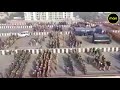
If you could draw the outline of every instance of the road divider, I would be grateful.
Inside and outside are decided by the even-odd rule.
[[[50,33],[48,32],[30,32],[30,35],[48,35]],[[18,35],[18,33],[13,33],[9,32],[11,33],[0,33],[0,36],[5,36]],[[62,35],[63,34],[67,35],[71,32],[69,31],[64,31],[62,32],[58,32]],[[120,30],[111,30],[108,32],[119,33],[120,33]]]
[[[0,29],[14,29],[15,27],[15,29],[19,28],[23,29],[27,28],[26,29],[28,28],[29,29],[34,27],[32,26],[21,25],[17,26],[19,25],[0,25]]]
[[[0,25],[0,29],[7,29],[20,28],[22,29],[29,28],[29,29],[34,27],[31,25],[32,26],[22,25],[10,25],[2,24],[4,25]],[[70,27],[70,25],[58,25],[64,28],[66,27]],[[57,25],[47,25],[48,28],[52,28]],[[45,25],[40,25],[43,26]]]
[[[44,35],[48,35],[50,33],[48,32],[31,32],[28,34],[33,35],[37,35],[35,36]],[[0,38],[1,36],[5,37],[13,35],[18,35],[20,33],[13,33],[9,32],[11,33],[0,33]],[[64,34],[65,32],[65,35],[67,35],[71,32],[68,31],[64,31],[64,32],[60,32],[60,34]]]
[[[52,49],[47,49],[54,53],[68,53],[72,52],[77,51],[80,53],[84,53],[91,52],[89,51],[93,48],[56,48]],[[26,50],[30,52],[28,53],[35,54],[39,54],[39,52],[41,52],[45,50],[48,50],[46,49],[18,49],[14,50],[0,50],[0,55],[13,55],[14,53],[18,53],[18,51],[22,51],[22,50],[26,51]],[[95,49],[99,49],[103,52],[120,52],[120,47],[107,47],[99,48],[95,47]]]

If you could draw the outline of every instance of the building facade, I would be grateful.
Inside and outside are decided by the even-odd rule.
[[[0,19],[4,19],[8,17],[6,13],[4,12],[0,12]]]
[[[36,20],[45,21],[56,21],[68,19],[73,19],[73,12],[24,12],[24,16],[25,20],[31,20],[38,21]]]

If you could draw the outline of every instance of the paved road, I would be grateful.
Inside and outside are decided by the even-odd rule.
[[[32,68],[33,70],[32,65],[33,67],[33,62],[37,56],[38,55],[31,55],[31,57],[27,65],[26,66],[23,76],[23,78],[25,78],[30,77],[29,73]]]
[[[76,36],[77,39],[81,41],[82,41],[82,47],[85,47],[83,48],[88,47],[102,47],[100,48],[105,47],[119,47],[120,45],[120,44],[113,40],[112,41],[110,44],[100,43],[96,44],[92,43],[92,36],[89,37],[89,39],[87,39],[87,36]],[[66,43],[64,42],[65,43],[65,47],[68,47]],[[68,35],[66,35],[66,39],[68,39]],[[79,47],[80,47],[80,46],[79,45]]]
[[[87,66],[88,75],[95,75],[99,74],[97,75],[108,74],[119,74],[120,72],[120,60],[119,62],[120,58],[118,58],[118,53],[102,53],[105,55],[106,59],[106,60],[110,60],[112,64],[111,70],[109,71],[100,71],[93,66],[94,65],[88,64],[87,65],[86,61],[85,62],[86,68]],[[58,59],[58,74],[56,75],[64,76],[68,75],[65,73],[64,67],[65,61],[64,63],[64,58],[67,57],[65,54],[59,54]],[[81,67],[78,67],[75,65],[79,63],[76,63],[74,59],[72,59],[72,61],[73,67],[75,71],[75,75],[78,76],[83,75],[83,74],[80,70],[79,68]],[[81,55],[83,59],[86,60],[87,55],[88,56],[87,54],[83,53],[81,53]]]
[[[30,40],[31,39],[37,37],[37,36],[34,36],[33,34],[33,36],[21,38],[16,41],[9,49],[14,49],[15,47],[16,46],[17,46],[21,49],[27,49],[32,48],[30,49],[35,48],[40,48],[42,45],[42,48],[46,48],[46,46],[48,42],[49,39],[47,35],[47,39],[46,37],[45,42],[42,42],[41,46],[39,43],[37,46],[31,46],[28,44]],[[120,44],[113,40],[112,41],[110,44],[104,44],[100,43],[96,44],[92,43],[92,38],[91,36],[88,40],[86,36],[76,36],[77,39],[81,41],[82,41],[82,46],[83,48],[87,48],[88,46],[88,48],[93,47],[101,47],[99,48],[106,47],[119,47],[120,45]],[[65,40],[60,40],[60,47],[63,48],[68,48],[68,47],[65,41],[63,41]],[[4,40],[8,37],[1,37],[2,40]],[[62,39],[63,37],[61,34],[60,37]],[[42,36],[40,36],[38,37],[42,38]],[[68,37],[68,35],[64,36],[67,37]]]
[[[4,74],[6,67],[7,69],[13,60],[14,56],[12,55],[4,55],[6,56],[0,55],[0,72]]]
[[[106,59],[111,61],[112,65],[111,70],[109,71],[100,71],[90,64],[89,64],[85,61],[85,64],[87,68],[88,74],[89,75],[101,75],[105,74],[103,75],[108,74],[106,75],[111,74],[120,74],[120,58],[118,57],[118,53],[102,53],[105,55]],[[71,63],[68,59],[67,61],[67,55],[63,54],[58,54],[58,63],[57,74],[55,75],[60,76],[68,76],[70,75],[66,74],[64,65],[65,66],[66,65],[73,65],[73,70],[75,71],[75,75],[78,76],[83,76],[83,73],[81,71],[78,63],[76,63],[75,59],[72,59],[71,57],[71,61],[72,61]],[[13,55],[9,55],[11,56],[0,56],[0,72],[4,73],[5,69],[8,68],[8,67],[13,60]],[[32,65],[32,63],[35,59],[37,56],[38,55],[32,55],[31,58],[26,67],[23,77],[27,77],[29,76],[29,72],[32,68],[33,63]],[[86,58],[88,55],[84,53],[81,53],[81,55],[84,60],[86,60]]]
[[[46,46],[48,42],[48,40],[49,38],[44,39],[47,41],[43,42],[42,42],[41,46],[39,43],[37,46],[31,46],[28,44],[30,40],[31,39],[37,37],[37,36],[29,36],[31,37],[26,37],[18,39],[9,49],[14,49],[16,45],[17,47],[18,45],[19,49],[28,49],[32,48],[30,49],[34,48],[32,49],[36,48],[40,48],[42,45],[42,48],[46,48]],[[38,37],[42,38],[42,36],[40,36]]]
[[[19,49],[31,49],[40,48],[42,46],[43,49],[48,47],[47,46],[47,45],[49,38],[47,35],[44,42],[43,40],[40,46],[40,44],[36,45],[38,46],[34,45],[36,46],[31,46],[28,44],[32,38],[38,37],[38,36],[36,36],[32,35],[28,37],[24,37],[19,39],[9,48],[7,49],[14,49],[16,45],[17,47],[18,45]],[[61,40],[60,42],[60,46],[63,47],[63,41]],[[2,40],[4,40],[8,37],[1,37]],[[42,36],[39,36],[40,37],[38,38],[42,38]]]
[[[18,33],[24,31],[33,31],[33,29],[16,29],[12,28],[14,29],[0,29],[0,33],[7,33],[11,32],[14,33]]]
[[[82,36],[84,37],[76,36],[77,38],[83,42],[82,47],[119,47],[120,45],[120,44],[113,40],[112,41],[110,44],[104,44],[100,43],[96,44],[92,43],[92,38],[91,36],[88,40],[87,37]]]

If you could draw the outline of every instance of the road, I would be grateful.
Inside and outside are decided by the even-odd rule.
[[[100,43],[96,44],[92,43],[92,36],[90,36],[87,40],[87,36],[76,36],[77,40],[82,41],[82,46],[81,47],[85,48],[89,47],[87,48],[96,47],[100,47],[98,48],[107,47],[119,47],[120,45],[120,44],[115,41],[112,39],[112,42],[110,44]],[[65,47],[68,48],[68,44],[67,46],[66,42],[63,43],[65,43]],[[68,40],[68,35],[64,36],[66,37],[66,40]],[[80,48],[80,46],[77,47]]]
[[[34,48],[32,49],[36,48],[40,48],[42,45],[42,48],[46,48],[47,42],[48,44],[49,37],[47,36],[46,35],[45,42],[43,40],[41,46],[39,43],[36,47],[36,44],[35,46],[31,46],[28,44],[31,39],[37,37],[38,37],[38,36],[31,35],[31,36],[18,39],[10,48],[7,49],[14,49],[16,45],[17,47],[18,45],[19,49],[30,49]],[[88,40],[86,36],[76,36],[77,39],[81,41],[82,41],[82,46],[81,47],[83,48],[100,47],[98,48],[107,47],[120,47],[120,44],[113,40],[112,41],[110,44],[100,43],[96,44],[92,43],[92,37],[88,37],[90,38]],[[66,42],[65,41],[64,39],[63,41],[63,37],[64,36],[60,35],[60,39],[61,37],[60,42],[60,48],[68,48],[68,46]],[[4,40],[8,37],[1,37],[2,40]],[[67,40],[68,35],[65,35],[65,36]],[[41,39],[42,37],[43,36],[39,36]],[[79,48],[80,48],[80,46],[78,47]]]
[[[3,56],[5,55],[0,55],[0,72],[4,74],[5,70],[6,69],[7,69],[13,60],[14,56],[12,55],[7,55]]]
[[[44,40],[47,40],[44,42],[42,41],[41,45],[39,44],[36,46],[31,46],[28,44],[32,38],[38,37],[36,36],[29,36],[31,37],[26,37],[18,39],[10,48],[7,49],[14,49],[16,46],[20,49],[29,49],[40,48],[42,45],[42,48],[46,48],[46,46],[48,42],[49,38],[48,37]],[[41,38],[42,38],[42,36],[38,36]]]
[[[85,61],[85,63],[88,73],[87,71],[87,75],[101,75],[105,74],[103,75],[108,74],[106,75],[113,74],[120,74],[120,60],[119,62],[120,58],[118,58],[118,53],[103,53],[105,56],[106,60],[110,60],[112,64],[111,70],[109,71],[100,71],[93,66],[94,65],[89,64]],[[58,71],[57,75],[60,76],[64,76],[69,75],[65,73],[64,67],[65,61],[64,63],[64,58],[67,57],[65,54],[59,54],[58,59]],[[72,61],[73,67],[75,71],[75,75],[78,76],[82,76],[83,74],[80,70],[80,68],[76,66],[78,65],[75,65],[79,63],[75,63],[77,62],[73,59],[71,59]],[[88,55],[84,53],[81,53],[81,55],[83,59],[86,60],[86,58]]]
[[[40,44],[33,46],[31,46],[28,44],[32,38],[37,38],[38,36],[36,36],[32,35],[28,37],[24,37],[17,40],[16,41],[12,46],[7,49],[14,49],[17,45],[19,48],[20,49],[29,49],[40,48],[42,45],[42,48],[47,48],[47,44],[49,40],[50,40],[48,36],[47,35],[44,42],[43,40],[40,46]],[[60,47],[63,47],[63,42],[64,41],[60,40]],[[2,40],[4,40],[8,37],[1,37]],[[38,38],[42,38],[42,36],[39,36],[40,37]],[[61,34],[60,37],[61,38],[62,38]]]
[[[23,78],[26,78],[30,76],[29,74],[30,70],[34,69],[32,68],[33,64],[33,62],[37,56],[38,55],[31,55],[31,57],[29,61],[26,66],[23,76]]]
[[[14,33],[18,33],[24,31],[33,31],[33,29],[18,29],[20,28],[14,29],[15,28],[11,29],[0,29],[0,33],[10,33],[10,32]]]
[[[94,65],[89,64],[86,62],[86,58],[88,55],[84,53],[81,53],[82,58],[85,60],[85,64],[88,72],[87,73],[88,76],[97,75],[107,75],[116,74],[120,74],[120,57],[118,57],[118,54],[120,53],[103,53],[105,56],[106,60],[110,60],[112,64],[111,70],[109,71],[100,71],[93,66]],[[83,72],[82,74],[79,64],[80,63],[76,63],[75,59],[71,58],[72,64],[71,63],[68,59],[67,61],[67,55],[65,54],[58,54],[57,60],[58,59],[57,74],[52,76],[52,77],[56,77],[69,76],[69,75],[65,73],[65,67],[63,66],[68,65],[72,65],[73,67],[74,72],[75,70],[75,77],[80,76],[78,77],[83,76]],[[13,60],[13,55],[8,56],[8,55],[4,56],[0,56],[0,72],[2,72],[4,74],[5,69],[8,68],[8,67]],[[33,64],[32,62],[34,61],[37,56],[38,55],[31,55],[31,58],[26,66],[26,67],[23,77],[26,78],[24,77],[29,77],[29,72],[32,68]]]

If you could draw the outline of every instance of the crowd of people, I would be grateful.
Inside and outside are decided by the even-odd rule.
[[[45,25],[35,25],[37,26],[33,26],[33,31],[36,32],[42,32],[50,30],[49,29],[49,27]]]
[[[33,64],[33,69],[31,74],[30,72],[30,76],[35,78],[46,77],[51,77],[53,71],[55,75],[56,74],[57,68],[57,55],[52,53],[52,52],[48,50],[44,50],[43,52],[40,52]]]
[[[38,37],[34,38],[31,38],[28,44],[31,46],[37,46],[39,43],[41,46],[42,42],[46,41],[45,40],[45,36],[41,37],[43,38]]]
[[[86,27],[87,23],[82,22],[79,22],[71,24],[71,27]]]
[[[92,64],[96,64],[94,65],[100,70],[110,70],[111,64],[111,63],[108,59],[107,61],[104,55],[103,56],[101,50],[99,49],[94,50],[96,49],[94,48],[93,47],[90,51],[90,56],[91,54],[94,58],[91,62],[88,58],[88,62]]]
[[[26,65],[30,59],[31,54],[27,51],[21,50],[23,51],[18,51],[17,55],[15,52],[14,56],[14,60],[11,64],[7,70],[6,68],[5,75],[4,77],[7,78],[22,78]]]
[[[85,61],[80,54],[80,53],[75,50],[74,49],[73,53],[75,56],[74,57],[77,63],[78,64],[79,64],[81,72],[85,75],[87,74],[87,69],[86,68]]]
[[[48,35],[50,39],[48,43],[48,47],[51,48],[59,48],[60,46],[60,39],[58,33],[57,34],[55,33],[51,33],[53,32],[49,33],[49,35]]]
[[[9,37],[5,40],[2,40],[0,37],[0,49],[3,49],[11,47],[15,42],[15,41],[19,39],[18,36],[13,35]]]
[[[49,23],[39,23],[29,24],[27,25],[32,25],[33,27],[33,31],[37,32],[36,31],[38,32],[49,31],[51,30],[56,31],[62,31],[63,29],[62,25],[63,26],[64,25],[68,25],[68,23],[66,22],[61,22],[55,23],[51,23],[47,22]],[[51,27],[50,28],[50,26],[51,26]]]
[[[80,46],[81,48],[82,42],[83,41],[80,41],[76,38],[74,33],[70,32],[69,35],[67,42],[68,46],[69,44],[69,47],[73,48],[71,47],[79,47]]]

